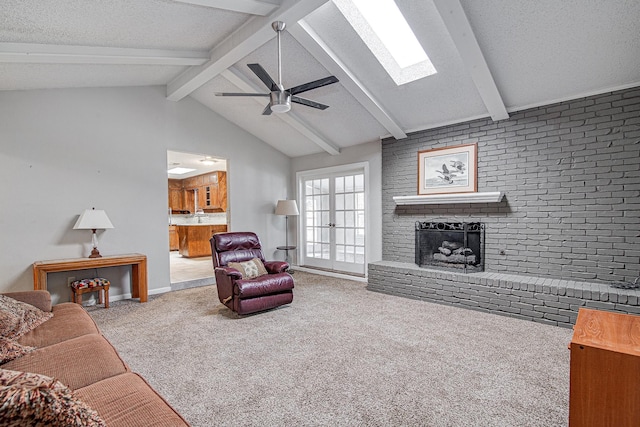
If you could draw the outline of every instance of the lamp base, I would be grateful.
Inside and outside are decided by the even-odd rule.
[[[102,256],[99,252],[96,246],[92,250],[90,256],[89,254],[89,258],[97,258],[102,257]]]

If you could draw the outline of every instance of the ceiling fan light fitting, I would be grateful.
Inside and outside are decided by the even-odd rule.
[[[271,102],[271,108],[272,112],[277,113],[285,113],[291,110],[291,96],[286,92],[271,92],[270,96]]]

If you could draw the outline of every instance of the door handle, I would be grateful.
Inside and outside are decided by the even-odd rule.
[[[334,223],[329,223],[328,226],[330,227],[334,227],[337,225]]]

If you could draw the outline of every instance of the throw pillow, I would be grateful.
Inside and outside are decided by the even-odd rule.
[[[0,294],[0,336],[10,339],[16,339],[34,329],[47,320],[54,316],[52,312],[45,312],[34,306]]]
[[[268,274],[262,262],[259,258],[254,258],[248,261],[236,263],[237,262],[231,262],[227,264],[230,267],[237,269],[242,275],[243,279],[250,279],[258,277],[264,275]]]
[[[13,340],[8,339],[0,336],[0,364],[3,364],[22,356],[36,349],[35,347],[25,346],[22,345]]]
[[[105,422],[98,416],[97,412],[88,407],[84,402],[77,400],[72,391],[57,380],[43,375],[0,369],[0,418],[0,425],[15,426],[57,426],[61,427],[78,426],[106,427]]]

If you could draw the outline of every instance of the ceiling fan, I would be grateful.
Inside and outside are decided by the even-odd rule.
[[[281,78],[281,42],[280,37],[281,33],[285,28],[285,23],[281,21],[276,21],[272,23],[272,27],[277,34],[278,56],[278,79],[277,83],[273,80],[260,64],[248,64],[248,66],[267,87],[271,92],[267,94],[259,93],[215,93],[216,96],[255,96],[270,97],[270,101],[262,113],[264,115],[269,115],[273,112],[278,113],[285,113],[291,110],[291,102],[304,105],[321,110],[324,110],[330,106],[297,96],[298,94],[324,86],[332,84],[339,81],[334,75],[310,82],[287,89],[282,85]]]

